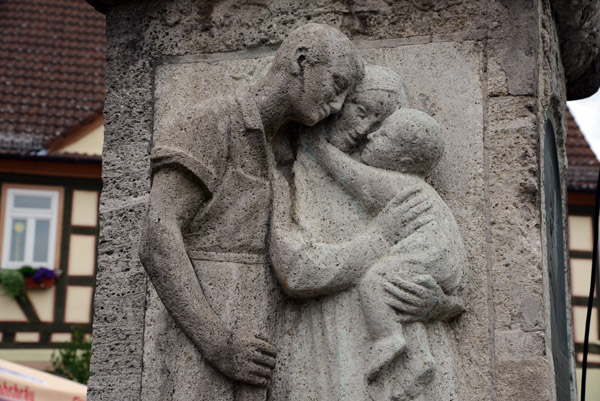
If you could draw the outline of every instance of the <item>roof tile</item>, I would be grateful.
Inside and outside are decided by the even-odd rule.
[[[0,153],[30,153],[40,150],[44,144],[96,116],[103,109],[104,99],[105,52],[105,17],[83,0],[0,0]]]
[[[567,108],[567,122],[568,126],[567,133],[567,141],[566,145],[568,165],[567,170],[567,186],[569,191],[584,192],[595,192],[600,164],[580,130],[569,110]]]

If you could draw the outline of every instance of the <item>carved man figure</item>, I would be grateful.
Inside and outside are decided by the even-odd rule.
[[[201,368],[185,382],[197,383],[188,389],[196,400],[263,400],[275,364],[276,350],[271,336],[276,320],[278,288],[267,261],[267,237],[271,191],[269,181],[270,150],[268,143],[284,122],[294,121],[311,126],[340,110],[347,93],[362,76],[363,64],[351,42],[340,31],[324,25],[308,24],[296,30],[282,43],[266,76],[254,86],[237,94],[203,101],[190,110],[185,110],[170,132],[157,132],[152,153],[152,186],[147,220],[141,243],[140,257],[157,293],[178,327],[196,347],[198,356],[180,355]],[[180,399],[175,388],[160,395],[161,399]],[[167,377],[178,372],[166,371]]]

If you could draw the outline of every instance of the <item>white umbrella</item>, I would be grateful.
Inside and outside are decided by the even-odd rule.
[[[86,401],[86,386],[76,382],[53,375],[45,372],[20,365],[3,360],[0,360],[0,401]]]

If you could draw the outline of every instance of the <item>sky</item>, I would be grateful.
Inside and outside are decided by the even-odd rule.
[[[600,159],[600,90],[592,96],[582,100],[567,102],[567,105],[579,127],[596,156],[596,157]]]

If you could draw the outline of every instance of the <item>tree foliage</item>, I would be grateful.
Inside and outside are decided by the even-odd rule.
[[[63,345],[58,351],[54,351],[52,355],[52,368],[50,372],[78,382],[83,384],[87,384],[89,377],[89,371],[91,355],[91,341],[87,341],[84,333],[80,332],[77,327],[73,327],[72,336],[72,341]]]
[[[12,298],[19,298],[24,296],[25,290],[25,283],[23,275],[18,270],[2,269],[0,272],[0,283],[2,287],[4,294]]]

